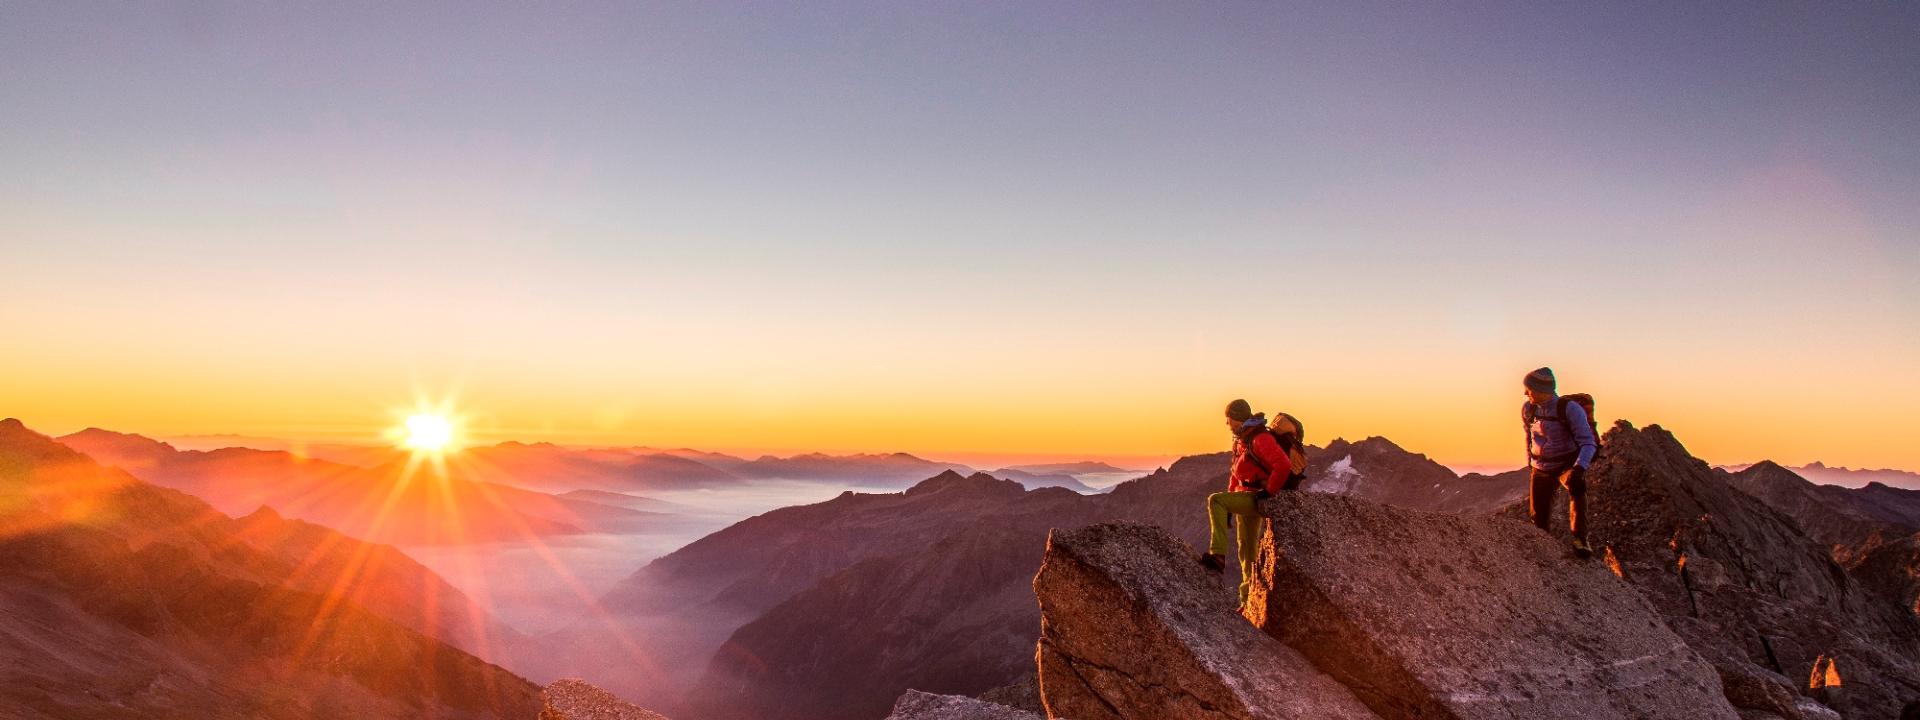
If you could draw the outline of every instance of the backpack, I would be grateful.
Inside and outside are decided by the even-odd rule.
[[[1282,490],[1296,490],[1306,477],[1307,458],[1304,449],[1304,425],[1294,417],[1286,413],[1277,413],[1276,417],[1262,433],[1270,435],[1288,455],[1293,471],[1283,483]],[[1264,472],[1272,471],[1251,449],[1251,441],[1259,432],[1247,438],[1248,448],[1247,457]]]
[[[1569,403],[1578,403],[1586,413],[1588,424],[1595,440],[1596,449],[1594,457],[1598,457],[1600,449],[1599,439],[1601,437],[1595,413],[1595,400],[1590,394],[1578,393],[1560,396],[1556,400],[1554,409],[1555,419],[1565,427],[1571,437],[1573,430],[1565,412]],[[1535,406],[1530,402],[1523,405],[1523,424],[1529,431],[1535,419]]]

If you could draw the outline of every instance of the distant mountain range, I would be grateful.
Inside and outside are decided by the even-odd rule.
[[[1790,471],[1813,483],[1857,488],[1876,483],[1896,488],[1911,490],[1920,490],[1920,473],[1894,469],[1855,469],[1843,467],[1832,467],[1817,461],[1798,467],[1785,467]],[[1753,465],[1725,465],[1720,467],[1730,472],[1741,472]]]
[[[1039,473],[1012,468],[1004,468],[999,470],[989,471],[989,475],[1000,479],[1013,481],[1030,490],[1046,487],[1060,487],[1079,493],[1094,493],[1096,489],[1083,483],[1071,474],[1061,473]]]
[[[1838,562],[1849,564],[1882,545],[1920,532],[1920,491],[1892,487],[1876,482],[1858,488],[1816,483],[1789,469],[1767,460],[1727,476],[1734,486],[1793,518],[1810,538],[1830,549]]]
[[[416,544],[508,540],[612,530],[639,530],[661,516],[631,509],[559,497],[499,483],[476,481],[456,474],[441,478],[426,464],[412,467],[400,460],[368,469],[300,457],[287,452],[232,448],[209,451],[179,451],[166,444],[136,435],[91,429],[58,438],[62,444],[156,484],[184,491],[231,515],[244,515],[266,505],[283,515],[318,523],[364,540],[400,544]]]
[[[1116,467],[1102,462],[1084,461],[1080,462],[1016,465],[1005,468],[1007,470],[1023,472],[1039,475],[1079,475],[1102,474],[1121,474],[1128,473],[1145,474],[1145,472]]]
[[[763,456],[734,468],[734,472],[746,477],[770,479],[811,480],[855,480],[878,487],[906,487],[931,475],[946,471],[970,473],[971,469],[959,464],[930,461],[905,453],[879,454],[861,454],[838,456],[814,453],[785,457]]]
[[[597,490],[628,493],[688,489],[740,482],[740,476],[697,460],[666,453],[639,454],[615,449],[588,449],[568,448],[547,443],[504,442],[496,445],[468,448],[460,452],[459,465],[464,474],[476,479],[548,492],[562,493],[574,490]]]
[[[903,488],[948,469],[967,475],[976,471],[965,464],[929,460],[905,453],[848,454],[807,453],[784,457],[765,455],[751,459],[720,453],[685,448],[623,447],[580,447],[510,441],[465,449],[460,453],[462,477],[561,495],[576,490],[594,490],[629,494],[708,488],[752,480],[790,480],[829,482],[852,487]],[[196,451],[233,451],[238,448],[278,451],[334,464],[367,467],[391,464],[405,459],[405,453],[389,448],[335,444],[303,445],[282,440],[231,435],[204,435],[181,438]],[[1080,492],[1096,492],[1076,476],[1115,476],[1134,472],[1102,462],[1084,461],[1010,466],[990,473],[1031,487],[1063,487]],[[174,446],[140,438],[161,449]]]
[[[0,421],[0,608],[0,716],[26,718],[131,717],[156,718],[250,717],[255,718],[529,718],[540,711],[537,687],[436,637],[471,646],[485,646],[500,627],[473,609],[464,596],[398,553],[263,511],[236,521],[186,494],[144,483],[123,471],[110,469],[14,420]],[[440,601],[422,608],[422,597]]]

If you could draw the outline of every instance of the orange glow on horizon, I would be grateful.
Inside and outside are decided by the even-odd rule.
[[[692,376],[677,384],[652,379],[661,369],[637,359],[631,368],[567,375],[494,369],[433,374],[461,379],[459,398],[424,399],[403,370],[375,378],[347,370],[207,378],[208,371],[160,366],[103,374],[83,388],[66,391],[45,383],[14,382],[38,373],[0,374],[0,388],[12,401],[0,412],[56,435],[96,427],[162,438],[219,433],[311,444],[382,445],[412,452],[406,421],[417,414],[445,417],[453,430],[445,452],[511,440],[595,447],[690,448],[736,454],[899,452],[991,469],[1004,463],[1097,460],[1144,471],[1186,455],[1224,451],[1231,445],[1216,420],[1226,400],[1245,396],[1261,411],[1286,411],[1304,420],[1310,444],[1379,436],[1454,468],[1509,468],[1521,465],[1518,376],[1543,362],[1516,362],[1481,356],[1441,358],[1403,367],[1394,359],[1407,353],[1388,348],[1352,357],[1290,356],[1287,372],[1220,375],[1211,363],[1156,369],[1138,357],[1056,373],[1046,358],[1004,376],[988,371],[996,359],[921,380],[899,368],[856,379],[785,368],[731,383],[718,375]],[[1603,429],[1617,419],[1669,428],[1697,457],[1726,465],[1768,459],[1795,466],[1817,461],[1851,467],[1920,469],[1920,447],[1905,441],[1900,403],[1858,403],[1860,397],[1902,397],[1903,388],[1850,388],[1857,382],[1910,384],[1909,374],[1864,363],[1859,371],[1792,386],[1772,378],[1773,366],[1715,366],[1713,384],[1695,378],[1708,370],[1691,363],[1643,358],[1622,348],[1579,364],[1552,360],[1568,391],[1595,394]],[[392,397],[420,398],[397,408]]]

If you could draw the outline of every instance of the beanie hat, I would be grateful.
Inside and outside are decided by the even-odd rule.
[[[1236,399],[1229,403],[1226,408],[1225,413],[1226,417],[1237,422],[1244,422],[1252,417],[1252,413],[1250,405],[1245,399]]]
[[[1531,372],[1524,378],[1523,383],[1528,389],[1545,392],[1551,392],[1555,390],[1557,384],[1552,370],[1548,367],[1542,367]]]

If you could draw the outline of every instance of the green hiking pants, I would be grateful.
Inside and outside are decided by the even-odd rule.
[[[1234,528],[1238,543],[1238,564],[1241,573],[1238,594],[1240,603],[1245,604],[1251,586],[1260,540],[1265,528],[1265,519],[1257,510],[1257,493],[1249,491],[1216,493],[1209,496],[1207,502],[1210,532],[1209,553],[1224,556],[1229,554],[1228,520],[1230,515],[1239,516]]]

